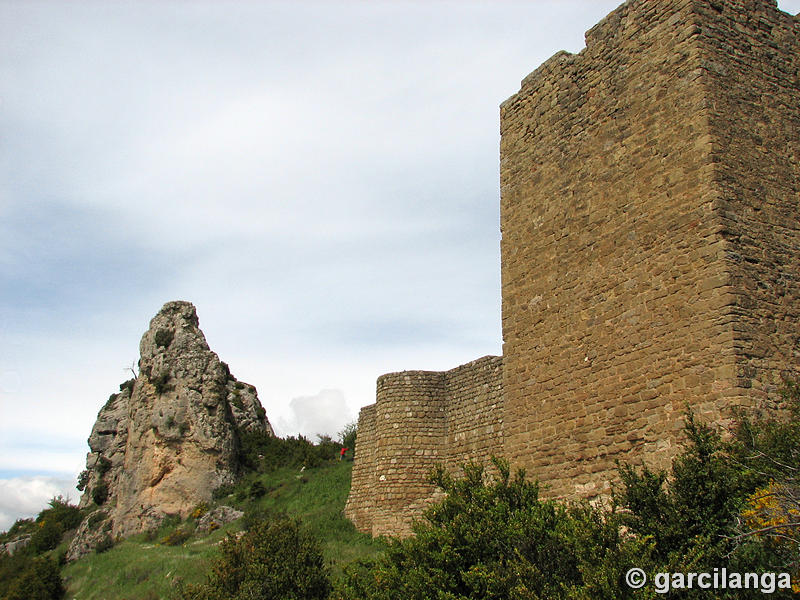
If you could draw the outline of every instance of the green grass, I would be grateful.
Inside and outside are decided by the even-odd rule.
[[[343,516],[344,506],[349,492],[352,462],[344,461],[327,466],[300,471],[296,469],[281,469],[271,473],[249,477],[243,485],[251,485],[254,480],[262,481],[268,492],[261,498],[247,501],[239,505],[240,509],[251,511],[255,509],[284,511],[292,516],[300,517],[309,529],[315,533],[322,543],[325,559],[331,562],[336,577],[343,566],[355,560],[373,557],[384,547],[380,542],[356,531],[352,523]]]
[[[67,590],[66,598],[78,600],[167,600],[177,598],[178,583],[199,583],[205,580],[209,560],[216,555],[218,542],[230,531],[235,532],[243,527],[238,520],[205,537],[193,536],[182,546],[168,546],[157,543],[179,525],[173,523],[161,529],[152,541],[145,535],[133,536],[101,554],[92,554],[64,567],[62,572]],[[343,514],[344,505],[349,491],[352,462],[338,462],[302,471],[296,468],[285,468],[266,474],[249,473],[236,487],[230,496],[221,499],[216,503],[235,507],[248,513],[278,511],[299,518],[321,541],[325,558],[330,563],[334,577],[339,577],[343,566],[355,560],[373,557],[381,551],[383,544],[357,532]],[[248,498],[248,493],[254,481],[260,481],[267,492],[260,498]]]

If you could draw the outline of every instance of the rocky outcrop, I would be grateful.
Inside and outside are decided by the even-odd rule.
[[[72,561],[77,559],[84,555],[89,553],[102,544],[111,536],[112,523],[107,514],[101,510],[97,510],[81,522],[69,547],[66,556],[66,561]]]
[[[214,488],[233,482],[238,468],[237,456],[240,432],[254,430],[274,434],[254,387],[236,380],[225,363],[210,349],[199,326],[195,307],[187,302],[168,302],[152,320],[140,343],[139,375],[120,386],[120,392],[112,395],[99,413],[90,437],[81,507],[99,505],[107,512],[113,537],[125,536],[156,527],[167,514],[186,517],[198,503],[210,500]],[[92,548],[79,533],[72,544],[84,553]]]
[[[0,545],[0,555],[7,553],[8,555],[12,555],[16,552],[26,547],[30,542],[32,535],[23,535],[6,543]]]
[[[205,514],[199,519],[196,530],[198,533],[205,534],[210,532],[226,524],[236,520],[244,516],[244,512],[227,506],[222,505]]]

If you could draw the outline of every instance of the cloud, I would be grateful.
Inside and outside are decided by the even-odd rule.
[[[285,416],[278,416],[273,424],[278,435],[282,436],[299,434],[315,442],[318,435],[329,435],[334,439],[338,439],[338,434],[346,424],[355,420],[356,416],[353,411],[348,405],[343,394],[340,390],[326,389],[313,396],[294,397],[289,403],[290,414]]]
[[[49,500],[57,496],[61,496],[74,502],[77,495],[75,488],[76,480],[67,476],[57,477],[35,476],[37,477],[17,477],[0,479],[0,531],[6,531],[17,519],[33,517],[46,507]]]

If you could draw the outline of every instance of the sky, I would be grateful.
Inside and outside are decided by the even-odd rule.
[[[139,339],[165,301],[193,301],[209,344],[238,379],[254,384],[278,435],[335,435],[374,399],[375,381],[381,373],[413,369],[444,370],[485,355],[501,353],[499,237],[499,104],[518,90],[520,80],[558,50],[581,51],[584,32],[621,3],[617,0],[261,2],[52,2],[0,0],[0,530],[38,511],[57,493],[76,501],[75,478],[84,467],[88,436],[98,411],[137,361]],[[800,0],[781,0],[780,9],[800,13]]]

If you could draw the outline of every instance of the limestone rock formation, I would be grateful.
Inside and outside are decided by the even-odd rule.
[[[7,553],[9,556],[26,547],[30,542],[32,535],[22,535],[4,544],[0,544],[0,555]]]
[[[236,380],[225,363],[210,349],[199,326],[195,307],[187,302],[168,302],[152,320],[140,343],[139,375],[122,384],[118,394],[113,394],[99,413],[90,437],[84,480],[85,490],[79,506],[102,505],[113,537],[125,536],[156,527],[165,516],[177,514],[184,518],[200,502],[210,500],[213,489],[234,480],[237,469],[237,454],[240,432],[257,430],[273,434],[254,387]],[[86,538],[90,529],[83,523],[80,530],[88,533],[76,536],[68,558],[73,559],[92,549]]]
[[[205,534],[209,533],[213,530],[244,516],[244,512],[225,505],[217,507],[211,511],[205,514],[199,519],[196,530],[198,533]]]

